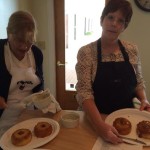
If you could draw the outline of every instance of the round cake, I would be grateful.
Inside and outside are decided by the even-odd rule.
[[[113,125],[116,129],[120,135],[128,135],[131,131],[132,126],[130,121],[128,119],[121,117],[117,118],[116,118],[113,123]]]
[[[14,132],[13,133],[11,137],[12,144],[16,146],[23,146],[27,144],[31,141],[32,137],[32,134],[30,130],[28,129],[19,129]]]
[[[49,136],[52,132],[52,125],[50,123],[46,122],[39,122],[35,125],[34,130],[34,132],[35,136],[39,138],[43,138]]]
[[[139,137],[142,138],[150,139],[150,121],[142,121],[137,124],[137,129],[136,130]]]

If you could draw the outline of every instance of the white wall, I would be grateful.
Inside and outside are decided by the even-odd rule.
[[[55,44],[54,37],[55,39],[54,32],[55,32],[54,27],[54,13],[53,4],[53,0],[32,0],[32,13],[35,18],[37,22],[38,32],[37,38],[37,42],[41,42],[45,45],[43,49],[44,61],[43,65],[44,73],[45,84],[45,88],[49,88],[54,95],[56,95],[56,80],[55,57]]]
[[[11,13],[17,9],[18,9],[18,5],[17,0],[12,0],[14,1],[10,0],[0,0],[0,38],[6,38],[7,36],[6,29],[8,21],[8,19]],[[12,7],[9,7],[10,6]]]
[[[134,42],[136,44],[137,44],[140,54],[142,66],[143,76],[146,82],[146,91],[149,101],[150,99],[150,71],[148,65],[149,67],[150,61],[150,36],[149,38],[150,32],[150,12],[145,12],[141,10],[135,5],[134,0],[130,0],[131,3],[133,8],[133,16],[128,28],[127,29],[120,37],[126,40]]]

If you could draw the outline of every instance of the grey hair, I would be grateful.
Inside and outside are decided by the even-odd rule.
[[[11,34],[15,36],[17,38],[24,40],[30,40],[34,41],[36,40],[36,36],[37,30],[36,23],[34,17],[31,15],[32,14],[26,11],[17,11],[13,13],[10,17],[8,22],[7,31],[8,38],[10,33]]]

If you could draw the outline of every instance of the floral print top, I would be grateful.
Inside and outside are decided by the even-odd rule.
[[[81,107],[83,102],[83,101],[87,99],[94,99],[93,94],[92,84],[93,84],[96,75],[97,67],[97,41],[95,41],[91,43],[84,46],[79,49],[77,56],[77,62],[76,66],[77,80],[78,81],[76,85],[77,95],[76,97],[78,102]],[[142,76],[141,63],[137,46],[133,44],[126,41],[121,41],[125,48],[125,49],[128,54],[130,63],[131,63],[134,69],[136,75],[137,81],[137,85],[136,89],[141,88],[145,88],[144,80]],[[103,49],[102,51],[102,62],[114,61],[116,62],[120,61],[124,61],[123,55],[122,54],[120,50],[119,52],[114,54],[115,53],[107,54],[103,54]]]

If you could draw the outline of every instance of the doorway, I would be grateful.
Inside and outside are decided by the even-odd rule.
[[[56,0],[55,2],[54,0],[55,22],[55,38],[56,44],[55,42],[56,52],[56,97],[58,101],[63,109],[77,109],[78,106],[76,100],[75,96],[76,94],[75,86],[77,82],[76,74],[75,69],[75,65],[77,61],[76,59],[77,53],[80,47],[86,44],[98,39],[101,35],[101,30],[100,21],[101,11],[102,11],[105,4],[105,0],[71,0]]]

